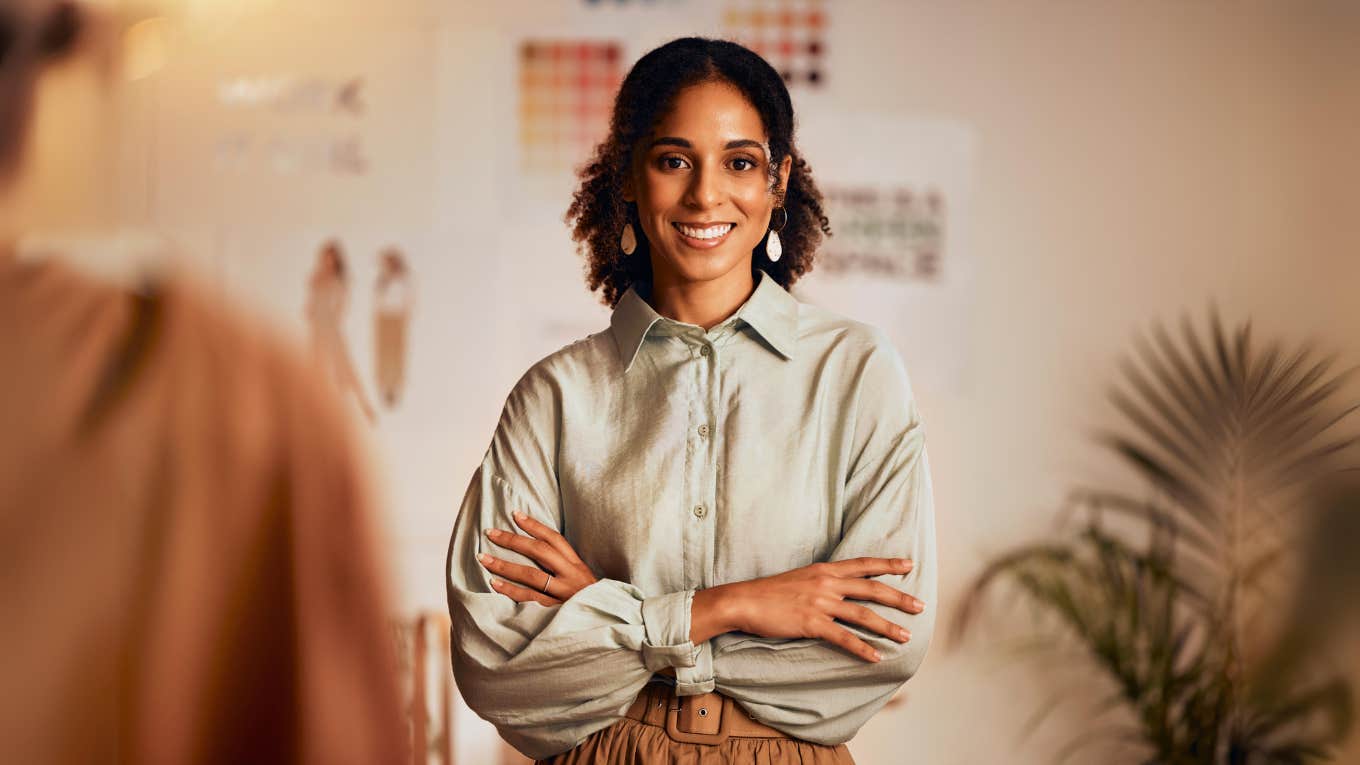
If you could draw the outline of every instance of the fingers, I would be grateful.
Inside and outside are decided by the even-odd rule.
[[[562,555],[553,548],[547,542],[497,529],[486,529],[486,535],[494,544],[519,553],[527,557],[552,574],[557,575],[566,571],[569,565]]]
[[[532,537],[544,541],[561,555],[566,561],[574,563],[583,563],[574,549],[562,534],[555,529],[535,519],[523,512],[514,512],[513,517],[517,525]]]
[[[881,661],[881,654],[869,645],[855,636],[847,630],[835,624],[835,622],[828,619],[818,631],[813,635],[841,648],[851,654],[867,661],[876,663]]]
[[[496,578],[492,578],[491,585],[494,590],[509,597],[517,602],[534,602],[547,606],[560,605],[559,601],[538,591]]]
[[[923,601],[881,582],[864,579],[843,579],[838,581],[837,586],[843,597],[874,602],[912,614],[922,613],[925,607]]]
[[[865,606],[847,602],[841,601],[827,611],[841,621],[861,626],[892,639],[900,643],[905,643],[910,640],[911,634],[907,629],[884,618]]]
[[[477,559],[490,571],[509,581],[534,589],[539,590],[546,580],[547,574],[542,570],[538,568],[505,561],[486,554],[480,554]]]
[[[891,574],[899,575],[909,573],[914,567],[913,561],[902,558],[859,557],[825,564],[835,576],[858,578]]]

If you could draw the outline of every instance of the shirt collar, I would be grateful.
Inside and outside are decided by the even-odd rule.
[[[797,339],[798,301],[762,269],[756,269],[757,283],[754,292],[732,317],[752,327],[773,350],[786,359],[792,358]],[[632,285],[618,301],[611,317],[611,329],[625,372],[629,369],[647,335],[657,322],[673,322],[655,311]]]

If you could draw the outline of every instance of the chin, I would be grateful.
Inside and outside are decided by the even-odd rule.
[[[723,277],[733,271],[749,264],[751,258],[749,254],[743,257],[736,248],[723,247],[712,251],[702,251],[678,246],[662,258],[665,267],[684,281],[709,281]]]

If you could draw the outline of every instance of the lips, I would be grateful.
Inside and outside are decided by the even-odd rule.
[[[698,248],[709,248],[714,247],[723,242],[735,227],[734,223],[727,222],[719,223],[687,223],[673,222],[672,226],[679,232],[684,242],[690,246]]]

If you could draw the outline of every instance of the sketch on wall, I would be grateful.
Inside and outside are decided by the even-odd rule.
[[[227,127],[216,140],[214,166],[219,171],[241,171],[257,166],[268,166],[276,173],[284,175],[302,173],[333,173],[339,175],[361,175],[367,171],[368,161],[358,123],[366,111],[364,78],[357,76],[329,78],[275,74],[259,76],[233,75],[220,77],[216,90],[216,103],[227,113],[237,112],[255,117],[248,126]],[[311,117],[304,130],[298,127],[298,116]],[[235,115],[231,115],[225,123],[231,125]]]
[[[308,325],[312,361],[336,387],[346,400],[353,400],[370,423],[376,421],[376,412],[356,371],[342,326],[349,304],[349,271],[340,242],[330,239],[321,246],[308,283],[308,295],[304,311]]]
[[[388,247],[380,255],[379,274],[375,285],[374,342],[375,359],[374,366],[377,386],[381,400],[389,408],[395,407],[401,398],[406,376],[410,321],[415,299],[411,272],[404,254],[398,248]]]

